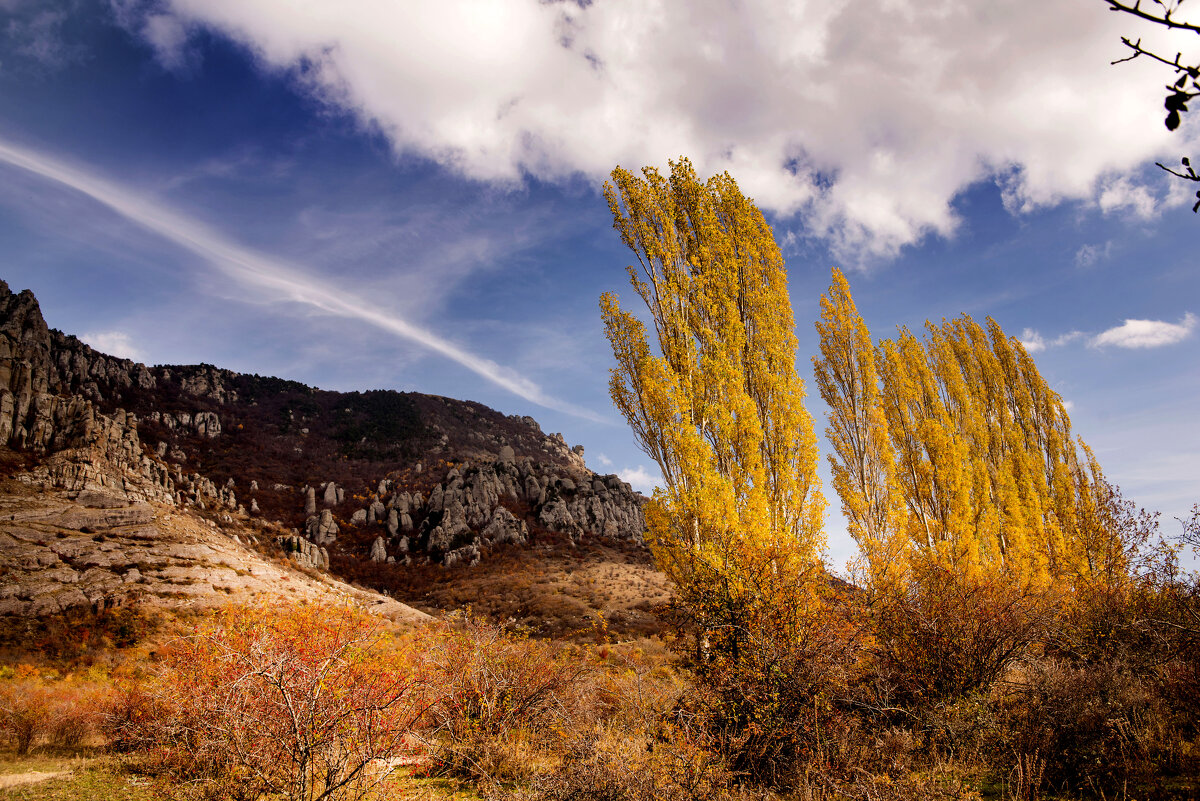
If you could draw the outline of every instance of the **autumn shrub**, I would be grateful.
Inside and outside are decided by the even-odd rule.
[[[108,702],[109,690],[106,686],[90,681],[60,679],[52,670],[45,675],[27,664],[8,671],[12,676],[0,682],[0,732],[13,746],[18,754],[24,755],[40,743],[67,748],[76,748],[100,736],[102,725]]]
[[[427,626],[415,638],[424,671],[435,679],[443,691],[429,709],[433,727],[433,760],[441,773],[481,779],[528,778],[542,738],[554,736],[576,718],[586,694],[591,666],[578,649],[537,640],[469,615]]]
[[[871,603],[872,624],[883,677],[894,686],[897,699],[911,706],[949,701],[987,690],[1009,664],[1029,653],[1052,628],[1057,608],[1056,594],[1024,583],[1004,573],[959,572],[930,559],[913,558],[911,574],[882,587]]]
[[[107,747],[112,751],[119,753],[156,749],[158,745],[155,736],[163,721],[170,719],[176,712],[168,708],[169,698],[166,693],[159,693],[158,680],[149,681],[140,676],[123,676],[115,682],[108,699],[100,725]]]
[[[1200,704],[1200,615],[1197,576],[1181,573],[1170,551],[1162,551],[1141,563],[1139,573],[1079,583],[1045,642],[1046,657],[1025,664],[1001,691],[999,704],[1005,733],[1002,749],[1014,754],[1039,754],[1045,761],[1044,780],[1048,786],[1062,791],[1123,792],[1130,783],[1160,782],[1164,777],[1195,772],[1192,744],[1200,726],[1195,711]]]
[[[75,748],[102,740],[106,720],[114,694],[113,688],[105,684],[81,681],[77,682],[60,682],[52,689],[53,698],[51,706],[52,721],[48,729],[48,738],[51,744],[63,748]]]
[[[261,608],[231,607],[199,626],[192,635],[175,640],[162,653],[162,671],[148,692],[124,708],[128,740],[149,749],[157,764],[209,796],[251,798],[272,794],[299,801],[364,797],[386,776],[388,762],[408,752],[411,737],[434,697],[429,687],[372,616],[348,605],[311,604]]]
[[[709,740],[702,730],[673,724],[662,727],[653,733],[633,733],[622,727],[603,726],[574,733],[565,744],[561,759],[553,768],[544,771],[522,786],[508,789],[494,788],[489,797],[495,801],[700,801],[754,797],[738,791],[715,743]]]
[[[697,722],[714,738],[732,771],[761,785],[789,787],[811,761],[840,761],[859,722],[848,710],[851,698],[856,695],[869,659],[857,608],[815,582],[807,590],[797,590],[791,604],[776,603],[754,606],[743,618],[736,649],[728,648],[728,641],[717,636],[689,660],[697,688],[683,699],[682,710],[697,715]]]
[[[1029,666],[1024,672],[1023,680],[1001,703],[1005,734],[1003,747],[1009,754],[1038,755],[1045,760],[1044,779],[1049,786],[1060,791],[1119,791],[1129,783],[1153,771],[1147,727],[1161,710],[1154,688],[1120,663],[1088,665],[1074,664],[1058,659],[1046,659]]]
[[[36,741],[50,730],[55,699],[48,684],[35,675],[0,682],[0,731],[13,746],[19,755],[27,754]]]

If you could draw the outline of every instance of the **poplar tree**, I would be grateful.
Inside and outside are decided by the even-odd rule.
[[[967,315],[936,325],[927,321],[923,339],[906,329],[874,346],[852,300],[844,277],[835,269],[828,297],[822,298],[821,357],[815,361],[818,383],[828,405],[834,479],[852,532],[860,542],[875,578],[901,561],[902,551],[924,554],[961,575],[1006,573],[1024,583],[1037,584],[1124,572],[1129,553],[1120,531],[1102,524],[1101,470],[1085,444],[1072,438],[1070,420],[1060,396],[1049,387],[1020,342],[988,317],[986,330]]]
[[[815,324],[820,337],[820,358],[812,357],[819,392],[829,408],[826,436],[835,451],[828,455],[835,487],[851,534],[878,575],[897,563],[899,556],[897,550],[903,519],[902,498],[895,475],[895,457],[882,407],[874,342],[854,303],[845,276],[834,267],[829,294],[821,297],[821,319]]]
[[[812,419],[803,404],[804,385],[795,368],[796,338],[782,255],[762,214],[726,172],[701,183],[687,158],[672,163],[669,177],[648,166],[638,175],[616,167],[604,189],[617,230],[638,261],[628,268],[630,283],[647,310],[654,343],[641,319],[621,307],[613,292],[601,296],[602,318],[616,361],[609,380],[612,399],[632,429],[639,446],[657,463],[664,480],[646,509],[649,545],[659,567],[675,581],[681,596],[701,618],[717,628],[726,617],[735,655],[746,608],[779,602],[815,564],[821,547],[824,503],[816,471],[817,451]]]

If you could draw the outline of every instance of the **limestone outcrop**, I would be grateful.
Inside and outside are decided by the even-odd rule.
[[[102,357],[90,362],[54,348],[54,340],[30,291],[15,295],[0,280],[0,444],[49,456],[27,477],[31,482],[78,492],[96,490],[118,493],[131,500],[174,503],[175,489],[167,465],[146,453],[138,436],[138,418],[119,409],[109,415],[101,414],[89,396],[92,377],[101,376],[107,381],[153,383],[153,379],[143,366]]]
[[[329,565],[328,551],[305,538],[294,534],[278,538],[278,542],[287,557],[303,567],[324,570],[328,569]]]
[[[298,599],[354,599],[386,615],[405,620],[425,619],[429,616],[388,598],[345,585],[325,575],[307,575],[258,551],[257,533],[238,526],[225,527],[197,516],[192,510],[142,502],[132,503],[120,496],[88,490],[73,499],[60,490],[33,495],[15,490],[11,481],[0,481],[0,567],[4,568],[0,589],[0,616],[25,619],[85,610],[98,611],[134,603],[149,606],[199,608],[220,606],[232,602],[248,603],[267,602],[283,597]],[[301,537],[283,535],[281,544],[291,563],[319,569],[328,568],[328,554]]]
[[[377,485],[382,491],[350,515],[350,525],[357,528],[382,527],[371,547],[369,559],[385,562],[388,542],[401,554],[424,552],[426,556],[447,566],[476,564],[489,547],[508,543],[522,545],[530,539],[530,524],[568,537],[575,544],[591,537],[641,543],[644,529],[643,499],[616,475],[600,476],[531,460],[510,458],[488,463],[464,463],[451,467],[424,499],[420,493],[404,489],[393,479],[384,479]],[[334,541],[339,532],[330,510],[309,517],[306,528],[308,539],[321,544]],[[305,510],[310,509],[311,490],[304,491]],[[332,481],[325,484],[327,497],[331,497]]]

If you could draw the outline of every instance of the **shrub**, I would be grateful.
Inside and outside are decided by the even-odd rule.
[[[153,747],[161,766],[202,787],[208,793],[254,798],[267,793],[301,801],[363,797],[386,775],[388,764],[411,746],[406,740],[429,705],[429,689],[380,631],[378,620],[350,606],[316,604],[262,609],[239,607],[227,609],[188,637],[173,642],[163,653],[163,671],[146,698],[126,697],[123,709],[131,742]]]
[[[872,603],[874,631],[883,675],[896,687],[898,699],[911,704],[949,701],[987,690],[1008,665],[1024,656],[1052,627],[1056,610],[1055,594],[1026,586],[1004,573],[965,575],[928,560],[914,559],[910,576],[882,590]]]
[[[764,785],[791,786],[809,761],[836,760],[857,724],[855,718],[847,713],[848,704],[862,678],[868,659],[857,609],[827,589],[818,587],[814,594],[796,593],[796,604],[763,606],[750,609],[735,649],[700,649],[691,662],[697,685],[696,692],[685,700],[683,711],[696,714],[698,724],[715,738],[733,771]]]
[[[426,674],[434,676],[444,691],[430,708],[437,743],[434,756],[441,772],[480,779],[528,778],[536,738],[554,735],[579,707],[580,694],[586,692],[585,677],[591,670],[578,649],[551,645],[470,616],[427,626],[416,638]]]
[[[57,747],[68,748],[77,748],[102,735],[105,720],[113,698],[113,690],[108,686],[86,682],[61,682],[52,688],[52,698],[51,709],[52,721],[48,729],[50,742]]]
[[[27,754],[38,738],[48,731],[52,720],[53,696],[49,687],[38,677],[25,677],[0,683],[0,731],[14,746],[19,755]]]
[[[733,790],[733,776],[725,767],[713,742],[707,740],[701,732],[670,726],[654,736],[633,735],[621,729],[603,727],[573,736],[558,766],[535,777],[528,786],[514,791],[495,790],[490,798],[499,801],[711,801],[752,796]]]
[[[1009,754],[1040,755],[1045,759],[1044,778],[1049,785],[1063,791],[1083,790],[1111,792],[1151,770],[1145,724],[1157,714],[1157,702],[1150,686],[1128,671],[1123,664],[1080,665],[1058,660],[1045,660],[1027,668],[1024,682],[1004,701],[1003,712],[1006,734],[1003,746]]]
[[[0,734],[10,741],[20,755],[26,754],[42,740],[59,747],[76,748],[99,734],[109,696],[109,688],[92,682],[58,680],[52,673],[50,677],[42,676],[27,664],[5,671],[10,676],[0,683]]]

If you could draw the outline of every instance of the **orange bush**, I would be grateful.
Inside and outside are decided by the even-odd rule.
[[[526,739],[549,734],[562,727],[567,719],[578,713],[582,698],[592,687],[584,678],[591,668],[580,651],[536,640],[469,616],[428,626],[416,637],[426,675],[434,676],[442,691],[430,711],[438,744],[435,755],[440,772],[479,777],[499,775],[509,778],[523,757],[513,746],[522,746]]]
[[[314,604],[265,608],[232,607],[164,650],[162,675],[146,697],[125,709],[127,742],[151,747],[164,767],[215,792],[253,797],[269,793],[300,801],[363,797],[384,778],[392,761],[411,747],[409,739],[430,703],[429,686],[411,669],[409,661],[381,631],[378,620],[350,606]]]
[[[0,683],[0,730],[14,745],[19,755],[26,755],[36,740],[49,730],[53,705],[53,694],[43,681],[37,678],[21,678]]]
[[[78,747],[99,734],[108,703],[109,689],[92,682],[59,680],[55,674],[43,676],[26,664],[11,670],[13,677],[0,683],[0,733],[11,742],[19,754],[24,755],[41,740],[62,747]]]

